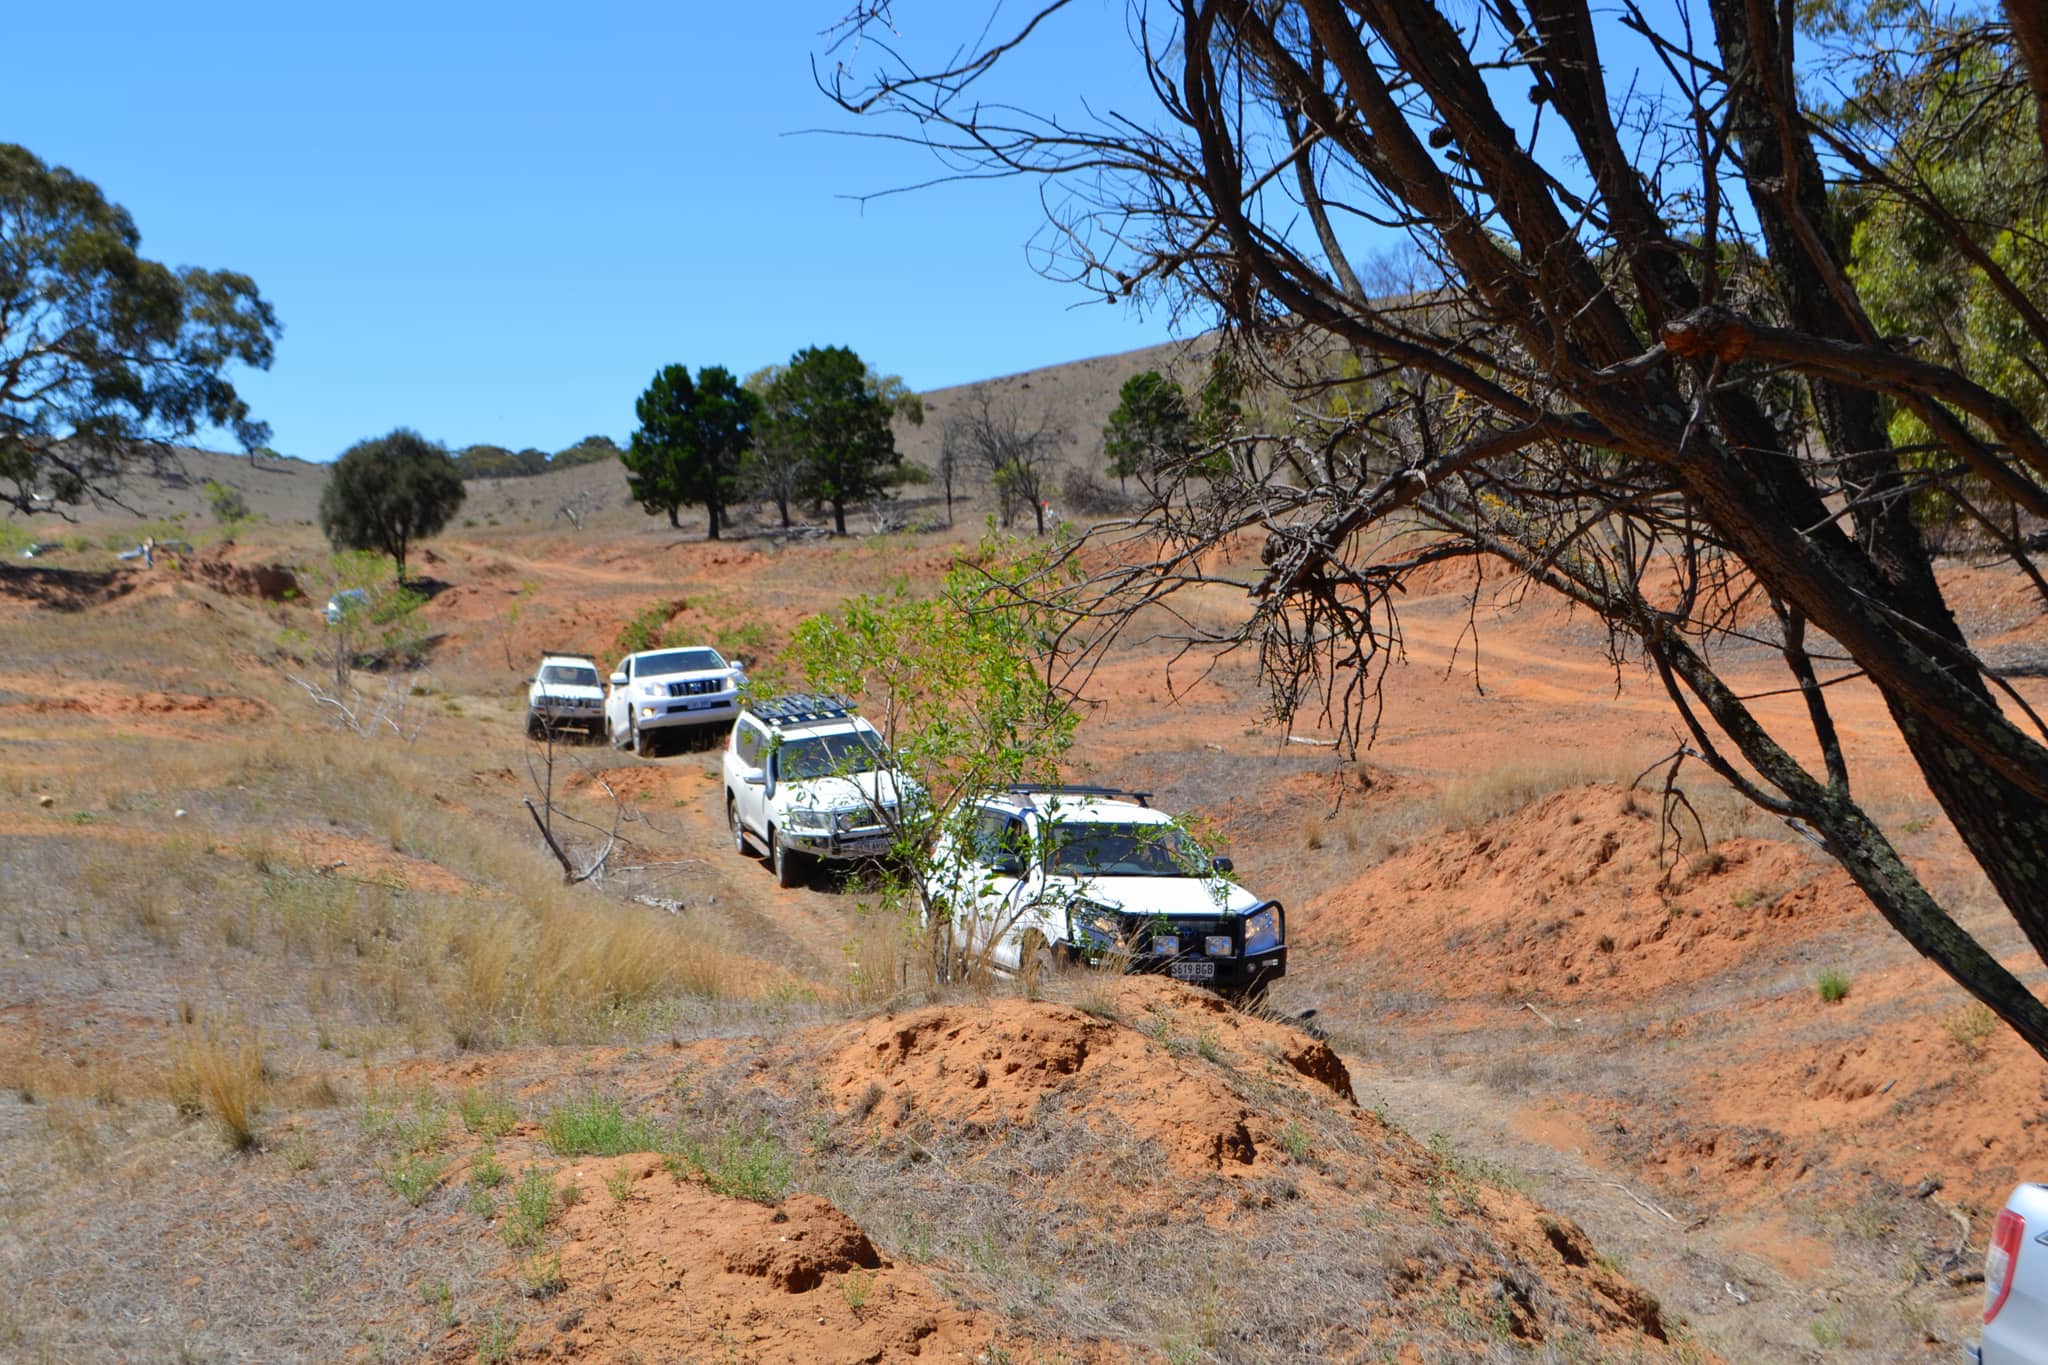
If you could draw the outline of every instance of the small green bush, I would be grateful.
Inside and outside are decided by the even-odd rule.
[[[793,1183],[793,1171],[787,1155],[775,1140],[764,1132],[746,1136],[728,1135],[709,1150],[688,1141],[664,1158],[664,1164],[678,1180],[694,1174],[716,1193],[766,1204],[779,1203]]]
[[[458,1101],[458,1110],[465,1127],[470,1133],[493,1139],[508,1134],[517,1124],[517,1114],[512,1100],[501,1092],[472,1089],[464,1090]]]
[[[1817,980],[1817,990],[1822,1001],[1830,1004],[1838,1002],[1849,994],[1853,979],[1847,974],[1831,967],[1821,972]]]
[[[635,653],[654,648],[660,644],[663,631],[670,617],[683,609],[686,604],[683,600],[661,601],[651,605],[636,615],[621,628],[616,643],[620,654]]]
[[[447,1166],[446,1160],[416,1152],[405,1152],[379,1171],[386,1184],[414,1207],[418,1207],[438,1184]]]
[[[617,1101],[594,1095],[565,1104],[549,1112],[542,1120],[542,1136],[551,1150],[561,1156],[611,1156],[660,1150],[663,1141],[655,1125],[643,1118],[626,1116]]]
[[[539,1244],[543,1231],[556,1212],[556,1194],[547,1173],[530,1166],[513,1192],[513,1201],[507,1218],[501,1230],[506,1243],[513,1248],[531,1247]]]

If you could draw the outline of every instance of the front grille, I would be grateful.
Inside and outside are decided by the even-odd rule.
[[[1138,959],[1152,958],[1152,934],[1177,935],[1180,941],[1179,958],[1197,958],[1205,956],[1204,941],[1208,936],[1222,936],[1231,939],[1231,958],[1242,957],[1242,921],[1233,917],[1169,918],[1126,915],[1123,919],[1124,936]]]
[[[721,681],[717,679],[698,679],[669,684],[669,696],[674,697],[681,697],[707,695],[721,690]]]

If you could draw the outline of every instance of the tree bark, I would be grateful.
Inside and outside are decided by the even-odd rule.
[[[2015,42],[2025,65],[2030,86],[2036,101],[2037,134],[2042,144],[2044,155],[2048,155],[2048,8],[2044,8],[2040,0],[2004,0],[2004,11]]]

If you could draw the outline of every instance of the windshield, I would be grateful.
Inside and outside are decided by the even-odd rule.
[[[884,750],[877,737],[865,731],[824,736],[812,736],[785,740],[777,751],[780,777],[785,781],[810,779],[871,770],[883,765],[876,761],[883,756]]]
[[[726,663],[716,651],[706,648],[670,651],[642,656],[636,664],[638,677],[645,677],[722,669]]]
[[[590,667],[566,665],[547,665],[541,670],[540,680],[544,683],[551,683],[594,687],[598,686],[598,676],[595,669]]]
[[[1073,876],[1187,876],[1194,849],[1185,836],[1171,826],[1097,823],[1061,822],[1051,825],[1047,866],[1048,872]]]

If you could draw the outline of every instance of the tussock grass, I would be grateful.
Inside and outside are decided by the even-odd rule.
[[[857,1006],[879,1006],[903,994],[920,976],[920,967],[929,960],[930,950],[926,934],[912,916],[889,908],[863,905],[852,918],[845,946],[847,975],[845,993],[849,1002]]]
[[[266,1086],[260,1038],[252,1031],[220,1023],[187,1023],[183,1028],[166,1073],[166,1091],[179,1112],[191,1117],[210,1117],[232,1150],[249,1150],[258,1144],[256,1124],[265,1096]]]
[[[1853,979],[1849,974],[1834,968],[1822,970],[1817,979],[1816,986],[1819,997],[1824,1003],[1833,1004],[1845,998],[1850,992]]]

